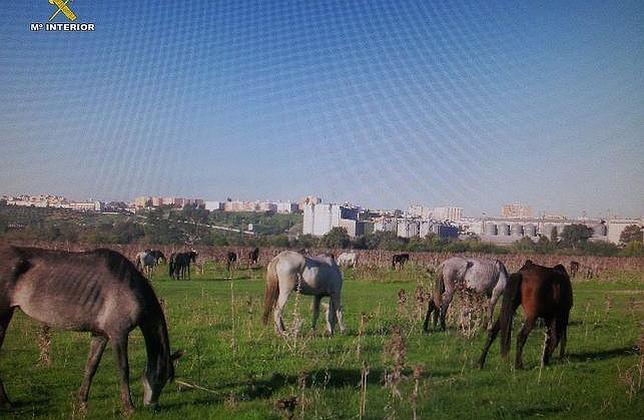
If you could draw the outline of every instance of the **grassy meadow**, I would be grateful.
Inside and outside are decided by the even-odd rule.
[[[145,347],[138,329],[130,335],[130,362],[133,396],[137,409],[132,418],[361,418],[515,418],[538,417],[577,418],[639,418],[644,409],[641,387],[644,359],[635,346],[643,343],[641,322],[644,309],[644,284],[640,273],[618,273],[598,279],[574,283],[575,302],[571,318],[567,357],[560,361],[557,350],[550,365],[541,370],[539,360],[544,336],[542,327],[532,331],[524,351],[525,370],[515,371],[507,361],[500,360],[498,341],[493,345],[484,371],[475,366],[486,336],[481,330],[465,331],[453,322],[449,331],[423,335],[421,328],[424,306],[418,286],[428,288],[430,279],[423,268],[410,265],[398,273],[385,268],[346,270],[343,301],[347,334],[328,337],[324,335],[323,309],[315,334],[310,332],[310,297],[292,295],[286,310],[287,326],[301,331],[286,338],[276,337],[272,325],[261,324],[264,270],[239,268],[230,275],[221,267],[208,263],[188,281],[170,281],[163,265],[152,281],[164,304],[173,349],[182,348],[186,353],[177,366],[177,382],[166,385],[158,413],[143,409],[140,377],[145,364]],[[89,334],[53,331],[46,362],[40,349],[47,347],[39,326],[17,310],[0,353],[0,373],[16,410],[0,412],[0,417],[103,418],[121,416],[118,383],[112,352],[108,346],[93,383],[87,412],[75,403],[74,396],[80,384],[89,346]],[[292,411],[279,407],[298,397]],[[512,356],[519,321],[515,321]],[[457,301],[452,310],[459,311]]]

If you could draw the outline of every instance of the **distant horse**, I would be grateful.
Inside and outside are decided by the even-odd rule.
[[[153,269],[155,265],[155,259],[153,255],[151,255],[149,250],[148,250],[137,253],[135,257],[135,261],[137,269],[139,269],[147,278],[151,277]]]
[[[408,253],[403,253],[401,254],[397,254],[393,255],[392,260],[392,269],[396,269],[397,266],[399,270],[403,268],[405,263],[409,261],[410,257]]]
[[[356,253],[354,252],[342,252],[338,257],[337,261],[339,266],[342,267],[348,267],[355,268],[357,261],[358,257]]]
[[[460,257],[451,257],[439,265],[439,274],[436,280],[434,293],[428,304],[428,308],[423,327],[424,331],[428,333],[430,317],[433,313],[433,322],[436,327],[439,317],[442,331],[446,329],[445,322],[446,314],[455,292],[459,287],[474,291],[479,294],[484,294],[490,299],[487,312],[488,318],[488,328],[492,327],[495,306],[499,298],[506,288],[508,273],[503,263],[498,260],[468,259]]]
[[[164,255],[161,251],[155,250],[147,250],[138,253],[135,258],[136,267],[141,271],[149,278],[153,275],[154,269],[159,263],[159,261],[167,261]]]
[[[517,339],[515,368],[523,368],[522,351],[529,334],[534,327],[538,318],[543,318],[547,327],[546,338],[541,361],[542,366],[547,364],[556,347],[560,343],[560,357],[564,357],[567,337],[567,329],[570,311],[573,305],[573,293],[570,279],[563,265],[558,265],[552,268],[537,265],[528,260],[518,272],[511,275],[503,298],[501,313],[490,332],[479,362],[480,368],[484,366],[488,350],[500,330],[501,334],[501,355],[506,358],[510,348],[510,344],[513,315],[520,304],[523,308],[525,320]]]
[[[248,254],[249,267],[250,266],[255,265],[258,263],[259,259],[259,255],[260,251],[258,247],[253,248]]]
[[[2,246],[0,250],[0,347],[15,309],[19,307],[26,315],[50,327],[69,330],[90,332],[92,336],[89,355],[78,397],[82,405],[87,402],[92,379],[96,371],[107,342],[111,341],[120,378],[120,394],[125,413],[133,410],[129,384],[128,339],[129,332],[136,327],[140,328],[145,341],[147,353],[147,366],[143,377],[144,391],[143,403],[147,406],[156,406],[162,389],[174,376],[173,360],[180,357],[180,353],[171,354],[166,322],[159,302],[150,284],[129,260],[117,252],[105,249],[78,253],[8,246]],[[3,385],[0,379],[0,405],[11,406]]]
[[[167,262],[167,260],[163,252],[159,250],[151,250],[150,253],[155,259],[155,264],[157,265],[161,263],[162,262]]]
[[[321,300],[325,296],[330,296],[330,305],[326,319],[326,329],[329,334],[333,334],[336,321],[342,333],[345,329],[342,315],[341,296],[342,284],[343,280],[341,272],[334,259],[328,256],[309,257],[292,251],[283,251],[271,260],[267,268],[263,320],[265,325],[274,310],[274,321],[276,329],[279,334],[285,334],[285,329],[282,317],[283,310],[292,291],[299,291],[302,295],[314,295],[312,328],[314,329],[318,319]]]
[[[198,254],[193,250],[188,252],[178,253],[173,253],[170,258],[169,265],[169,275],[173,278],[177,280],[181,279],[185,279],[187,274],[188,281],[190,278],[190,266],[191,262],[196,263],[196,259]]]
[[[231,251],[230,250],[227,254],[226,261],[226,265],[227,271],[230,271],[231,266],[233,266],[237,260],[237,255],[235,252]]]
[[[580,268],[580,266],[579,262],[575,261],[571,261],[570,264],[570,276],[571,278],[575,278]]]

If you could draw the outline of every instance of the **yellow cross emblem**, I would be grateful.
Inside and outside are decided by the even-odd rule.
[[[53,20],[61,11],[70,21],[75,21],[77,17],[69,7],[68,4],[73,0],[49,0],[49,3],[56,6],[58,8],[49,19],[49,21]]]

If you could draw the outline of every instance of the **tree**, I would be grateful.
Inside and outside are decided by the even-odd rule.
[[[628,244],[632,242],[643,242],[643,231],[641,227],[633,224],[634,225],[629,225],[624,228],[620,235],[620,244]]]
[[[322,238],[322,246],[329,248],[346,248],[350,244],[351,240],[345,228],[341,227],[334,227],[326,234]]]
[[[563,245],[576,249],[582,244],[586,243],[593,233],[593,229],[583,224],[572,224],[570,225],[566,225],[563,229],[560,236]]]

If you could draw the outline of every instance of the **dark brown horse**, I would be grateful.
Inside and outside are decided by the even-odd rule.
[[[171,254],[169,261],[169,273],[170,277],[177,280],[181,279],[185,279],[187,274],[188,281],[190,278],[190,265],[192,261],[196,264],[197,252],[193,250],[188,252],[176,253]]]
[[[259,260],[259,253],[260,251],[258,247],[256,247],[250,251],[248,255],[249,265],[250,266],[257,264]]]
[[[409,261],[410,257],[411,256],[407,253],[404,253],[400,254],[396,254],[392,256],[392,269],[396,269],[397,266],[399,270],[403,268],[405,263]]]
[[[227,266],[227,271],[230,271],[231,267],[232,265],[233,267],[237,260],[237,255],[235,252],[231,251],[230,250],[227,254],[227,258],[226,262]]]
[[[120,391],[124,412],[133,411],[130,393],[128,356],[127,352],[129,332],[139,326],[145,340],[147,354],[147,364],[143,378],[145,406],[157,405],[159,396],[165,384],[174,378],[173,360],[179,357],[179,353],[171,354],[166,322],[161,307],[153,290],[146,278],[137,270],[132,262],[119,253],[106,249],[77,253],[1,245],[0,250],[0,347],[4,338],[15,308],[19,308],[28,316],[50,327],[70,330],[90,332],[92,337],[83,381],[78,396],[82,405],[87,402],[92,379],[96,371],[107,342],[111,341],[120,378]],[[0,379],[0,405],[11,406],[1,380]]]
[[[571,278],[575,278],[580,268],[580,266],[579,262],[575,261],[571,261],[570,264],[570,276]]]
[[[501,334],[501,355],[506,358],[509,353],[513,315],[520,304],[523,308],[525,319],[523,326],[517,338],[517,344],[515,364],[516,368],[523,368],[522,351],[525,343],[538,318],[543,318],[547,329],[546,339],[541,361],[542,365],[546,365],[556,347],[560,344],[560,357],[564,356],[567,337],[567,329],[570,311],[573,304],[573,295],[571,282],[564,266],[558,265],[552,268],[537,265],[528,260],[518,272],[511,275],[504,294],[501,314],[490,331],[479,362],[480,368],[484,365],[488,350],[500,330]]]

